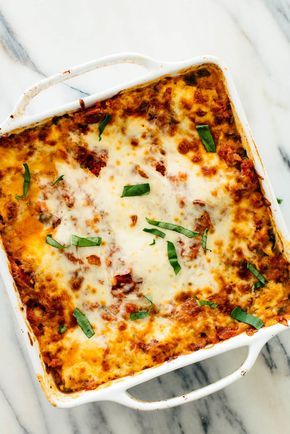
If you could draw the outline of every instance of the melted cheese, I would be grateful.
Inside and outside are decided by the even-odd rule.
[[[270,216],[251,162],[248,158],[235,123],[220,71],[212,65],[172,78],[165,78],[142,88],[127,91],[87,109],[2,139],[0,143],[1,175],[0,211],[2,216],[2,237],[23,302],[27,307],[27,316],[38,339],[44,360],[60,389],[67,392],[95,388],[102,384],[242,332],[251,327],[231,319],[230,312],[237,305],[258,316],[268,325],[285,319],[289,314],[289,294],[288,263],[276,245],[273,249],[273,231]],[[142,231],[149,226],[145,218],[173,223],[200,232],[194,240],[173,231],[164,230],[166,238],[162,239]],[[195,127],[199,124],[209,125],[216,144],[217,153],[206,153]],[[29,165],[32,176],[27,200],[15,201],[15,194],[21,192],[22,176],[21,165],[25,160]],[[86,315],[96,333],[89,340],[72,316],[76,306]],[[246,269],[246,262],[250,262],[267,275],[268,284],[254,293],[252,289],[255,278]],[[124,185],[150,183],[150,194],[142,196],[121,197]],[[72,234],[83,237],[102,236],[102,245],[82,248],[70,245]],[[174,243],[182,270],[176,276],[167,256],[167,239]],[[57,249],[45,243],[46,234],[51,234],[66,249]],[[112,116],[99,141],[99,123],[107,112]],[[218,309],[197,305],[196,298],[210,300],[218,304]],[[129,314],[140,310],[149,312],[146,318],[133,321]],[[205,229],[209,229],[206,252],[202,247],[201,237]],[[61,335],[58,330],[60,325],[66,325],[67,331]],[[64,180],[53,186],[52,181],[62,175]],[[128,279],[126,284],[119,283],[125,275]]]

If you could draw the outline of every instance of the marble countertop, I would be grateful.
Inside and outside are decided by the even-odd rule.
[[[255,138],[260,150],[277,196],[283,198],[282,211],[286,220],[290,220],[290,147],[289,132],[290,110],[290,23],[290,0],[284,0],[145,0],[108,0],[104,2],[93,0],[25,0],[0,0],[0,58],[1,70],[0,93],[0,119],[4,119],[12,110],[21,93],[37,81],[67,67],[115,52],[134,51],[149,55],[159,60],[181,60],[203,54],[212,54],[221,58],[231,69]],[[94,403],[70,410],[55,409],[47,403],[37,383],[32,380],[29,363],[16,338],[13,313],[4,290],[0,291],[0,338],[2,347],[0,361],[0,434],[132,434],[190,434],[271,434],[290,432],[290,330],[272,340],[266,345],[250,373],[243,379],[224,390],[209,397],[174,409],[149,413],[138,412],[110,403]],[[242,349],[167,375],[138,387],[134,393],[145,399],[158,399],[175,396],[217,379],[239,366],[244,354]],[[59,86],[40,97],[32,107],[31,112],[75,99],[140,74],[140,67],[128,66],[89,74],[69,84]]]

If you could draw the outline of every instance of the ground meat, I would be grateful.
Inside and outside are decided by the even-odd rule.
[[[260,264],[260,271],[265,275],[268,280],[273,280],[276,282],[286,283],[289,279],[289,265],[285,258],[280,254],[279,254],[272,257],[266,256],[261,259]]]
[[[89,255],[91,256],[87,256],[86,258],[89,263],[89,264],[99,266],[101,265],[101,259],[96,255]]]
[[[244,197],[249,197],[251,193],[256,192],[254,191],[259,191],[259,184],[257,175],[252,161],[250,160],[244,160],[241,164],[240,169],[241,173],[236,184],[237,185],[233,187],[232,191],[235,201],[238,202]]]
[[[6,212],[7,220],[11,222],[13,220],[16,218],[18,209],[18,206],[16,202],[11,201],[6,204]]]
[[[74,271],[72,276],[69,282],[70,285],[72,290],[74,291],[78,291],[80,289],[84,279],[84,277],[79,274],[79,270],[75,270],[77,271]]]
[[[197,316],[201,311],[201,309],[198,305],[195,297],[193,296],[191,297],[186,299],[178,308],[174,315],[177,320],[184,322],[192,322],[193,318]]]
[[[163,162],[158,162],[155,167],[157,172],[161,173],[162,176],[165,176],[166,172],[166,168]]]
[[[20,288],[24,289],[28,289],[34,287],[35,284],[34,273],[32,269],[28,263],[24,263],[24,262],[17,259],[9,258],[10,261],[13,278],[15,279],[16,283]]]
[[[210,166],[202,166],[201,170],[203,175],[206,176],[210,177],[211,176],[215,175],[217,172],[217,167],[213,166],[209,167]]]
[[[65,252],[64,254],[70,262],[74,263],[74,264],[78,263],[79,264],[83,264],[83,261],[79,258],[75,257],[72,253]]]
[[[111,291],[113,295],[119,297],[123,297],[124,295],[137,290],[142,282],[142,279],[141,279],[134,281],[132,276],[131,273],[126,273],[128,274],[114,276],[112,284]]]
[[[80,163],[81,167],[83,167],[89,170],[97,177],[98,177],[103,167],[105,167],[107,163],[108,156],[107,151],[103,151],[98,154],[93,151],[91,151],[86,148],[82,146],[79,146],[76,153],[76,160]]]
[[[197,151],[199,147],[198,142],[194,140],[192,141],[190,141],[186,139],[183,139],[178,145],[178,151],[182,154],[186,154],[190,151],[192,150]]]
[[[231,326],[220,328],[222,327],[219,327],[216,329],[217,335],[220,340],[226,340],[236,335],[239,327],[237,324],[232,324]]]
[[[195,230],[200,233],[203,233],[205,229],[210,229],[212,226],[211,219],[209,213],[206,211],[196,220],[195,225]]]
[[[235,144],[231,142],[221,142],[217,152],[221,159],[222,158],[227,164],[227,165],[231,167],[231,166],[236,167],[240,169],[242,161],[243,161],[243,153],[244,149],[242,148],[238,148],[237,150],[236,144]]]

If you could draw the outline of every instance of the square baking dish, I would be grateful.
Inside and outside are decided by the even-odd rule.
[[[244,333],[214,345],[163,363],[158,366],[146,369],[140,373],[113,381],[94,390],[66,394],[58,390],[51,375],[47,373],[37,343],[27,319],[13,279],[3,245],[0,250],[1,276],[18,321],[21,338],[30,356],[34,371],[45,394],[52,405],[64,408],[69,408],[85,403],[97,401],[114,401],[132,408],[143,410],[152,410],[172,407],[201,398],[221,389],[245,375],[253,365],[264,344],[272,337],[288,328],[280,323],[270,327],[262,328],[251,336]],[[162,63],[141,55],[132,53],[126,53],[105,57],[70,69],[42,81],[26,91],[18,103],[14,113],[1,125],[1,135],[5,135],[25,129],[52,117],[74,111],[83,107],[88,107],[98,101],[112,97],[123,90],[128,89],[154,81],[164,76],[174,76],[185,72],[196,66],[210,64],[217,65],[223,73],[225,83],[232,106],[233,113],[244,145],[254,161],[256,170],[261,179],[261,185],[265,195],[271,204],[271,211],[277,236],[287,258],[289,258],[289,236],[275,197],[256,147],[253,140],[242,108],[228,70],[219,60],[210,56],[203,56],[183,62],[171,63]],[[147,402],[136,399],[127,391],[132,387],[158,376],[188,365],[240,347],[248,346],[248,354],[243,364],[234,372],[212,384],[178,397],[156,402]],[[139,79],[88,97],[38,115],[26,116],[25,111],[32,99],[42,91],[52,86],[95,69],[120,63],[136,63],[148,69],[147,73]]]

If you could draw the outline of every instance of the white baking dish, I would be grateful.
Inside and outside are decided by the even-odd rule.
[[[64,408],[68,408],[95,401],[113,401],[140,410],[152,410],[172,407],[204,397],[213,393],[236,381],[247,373],[253,365],[264,344],[275,335],[288,328],[280,324],[261,329],[250,337],[245,333],[210,347],[182,356],[153,368],[147,369],[138,374],[114,381],[96,390],[82,392],[71,394],[65,394],[58,391],[51,376],[47,374],[41,358],[37,342],[26,319],[24,311],[10,271],[4,249],[0,247],[0,272],[20,327],[21,338],[27,349],[36,375],[48,399],[53,405]],[[198,65],[208,63],[214,63],[222,69],[240,133],[254,160],[257,172],[263,178],[262,185],[266,196],[271,203],[271,208],[278,235],[279,240],[289,258],[290,244],[289,236],[268,178],[253,140],[243,110],[227,68],[215,58],[208,56],[203,56],[182,62],[172,63],[162,63],[141,55],[132,53],[124,53],[106,57],[75,67],[46,79],[40,82],[26,91],[19,101],[14,112],[1,126],[0,134],[8,133],[16,129],[30,126],[54,115],[78,109],[83,101],[77,101],[47,112],[31,116],[26,116],[25,111],[32,99],[42,91],[51,86],[95,69],[121,63],[135,63],[147,68],[148,72],[138,80],[102,92],[83,99],[86,107],[101,99],[109,98],[121,90],[147,82],[168,74],[175,74],[182,70]],[[248,347],[248,353],[245,361],[237,370],[212,384],[178,397],[155,402],[145,402],[134,398],[127,389],[174,370],[243,346]]]

